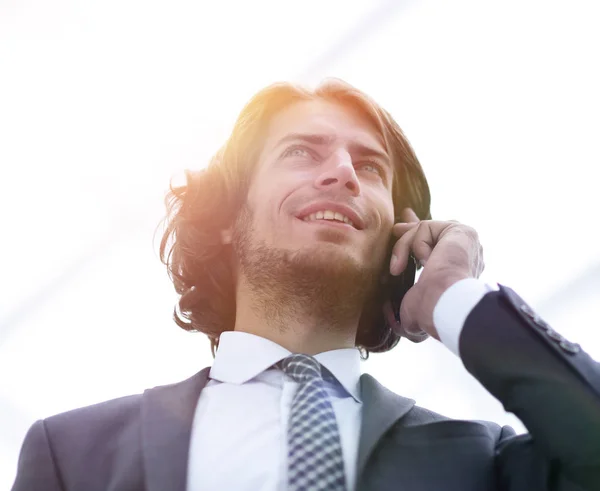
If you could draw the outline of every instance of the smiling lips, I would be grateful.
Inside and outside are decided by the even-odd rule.
[[[325,200],[320,201],[316,201],[306,206],[297,213],[296,217],[301,220],[306,221],[327,220],[336,223],[348,225],[357,230],[361,230],[366,226],[360,212],[352,207],[340,202]]]
[[[330,210],[325,210],[323,211],[319,211],[310,214],[304,217],[303,220],[306,221],[327,220],[331,221],[344,223],[351,226],[355,229],[354,223],[346,216],[341,213]]]

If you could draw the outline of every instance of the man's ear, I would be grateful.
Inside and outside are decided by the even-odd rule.
[[[223,244],[231,244],[232,238],[232,233],[231,228],[228,228],[224,230],[221,230],[221,240]]]

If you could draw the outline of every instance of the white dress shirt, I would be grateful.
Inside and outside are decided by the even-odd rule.
[[[298,384],[280,370],[268,368],[292,353],[274,342],[252,334],[238,331],[230,331],[222,333],[210,374],[210,379],[200,395],[193,420],[188,461],[187,491],[285,491],[287,482],[287,425],[293,397]],[[331,372],[339,383],[324,382],[338,422],[348,491],[354,490],[362,407],[359,387],[360,371],[360,354],[357,348],[334,350],[318,354],[314,357]],[[479,280],[467,279],[456,283],[443,294],[434,310],[434,323],[443,343],[457,355],[460,332],[470,311],[491,288]]]

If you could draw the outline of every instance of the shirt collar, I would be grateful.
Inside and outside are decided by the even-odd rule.
[[[242,384],[255,377],[292,353],[274,342],[256,335],[239,331],[225,331],[220,336],[219,344],[210,373],[210,378],[223,382],[237,384]],[[313,356],[330,371],[340,384],[357,402],[361,402],[360,393],[360,351],[356,348],[334,349]]]

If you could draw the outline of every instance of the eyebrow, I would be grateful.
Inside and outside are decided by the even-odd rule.
[[[290,133],[279,140],[275,147],[276,148],[282,145],[294,141],[302,141],[319,146],[329,145],[337,139],[335,135],[316,134],[294,133]],[[356,154],[362,157],[369,157],[369,156],[378,158],[387,164],[392,169],[392,165],[389,156],[385,153],[360,143],[352,142],[348,145],[351,153]]]

